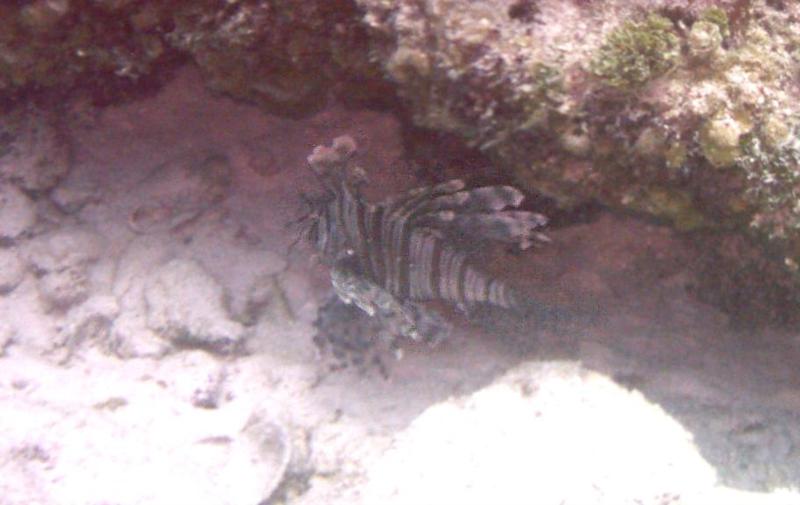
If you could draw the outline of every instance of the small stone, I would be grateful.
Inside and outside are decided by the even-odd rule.
[[[147,275],[157,266],[163,264],[172,257],[166,239],[158,235],[140,236],[128,245],[114,267],[114,276],[111,290],[120,305],[120,314],[113,322],[108,343],[108,351],[122,359],[139,358],[156,358],[168,354],[171,348],[170,344],[149,328],[147,324],[147,308],[145,304],[144,289],[148,280]]]
[[[98,201],[99,197],[97,193],[97,189],[93,186],[88,184],[62,184],[53,191],[50,196],[53,203],[62,211],[68,214],[72,214],[78,212],[85,206],[90,203]]]
[[[665,162],[667,167],[674,170],[678,169],[684,166],[688,158],[688,153],[686,148],[678,141],[672,143],[666,148],[665,155]]]
[[[61,358],[62,363],[68,361],[78,347],[85,342],[107,342],[110,332],[111,325],[119,313],[119,306],[115,297],[107,295],[98,295],[90,298],[83,304],[67,314],[66,321],[57,329],[58,335],[58,346],[64,349],[65,355]]]
[[[75,265],[47,273],[38,282],[39,294],[43,302],[49,310],[64,310],[86,300],[90,293],[90,284],[86,267]]]
[[[15,239],[32,228],[35,224],[36,218],[35,205],[28,197],[17,188],[11,185],[5,184],[0,186],[0,239]]]
[[[154,380],[163,381],[166,389],[182,402],[189,402],[193,407],[205,409],[216,409],[222,406],[227,400],[228,386],[226,382],[228,378],[228,371],[225,364],[219,358],[201,350],[187,350],[161,358],[159,365],[159,370],[155,375]],[[175,374],[173,370],[180,370],[180,374]]]
[[[205,383],[195,389],[191,396],[191,401],[192,405],[198,408],[209,409],[215,409],[219,408],[222,396],[222,392],[225,378],[224,372],[220,372],[219,374],[207,376]]]
[[[586,157],[591,152],[591,140],[587,134],[567,132],[560,136],[560,143],[563,149],[573,156],[580,157]]]
[[[223,354],[235,352],[243,341],[244,329],[242,325],[230,319],[224,305],[225,294],[223,288],[196,261],[177,259],[169,262],[153,273],[147,281],[144,293],[147,310],[147,326],[163,338],[172,342],[174,346],[200,348]]]
[[[391,57],[387,64],[387,72],[396,82],[406,84],[421,77],[425,77],[430,73],[431,65],[428,55],[424,52],[419,50],[406,47],[399,47]]]
[[[0,249],[0,295],[9,293],[17,287],[24,277],[25,273],[25,268],[24,264],[17,253],[14,249]]]
[[[651,159],[655,159],[663,152],[664,146],[666,140],[662,132],[653,127],[648,127],[643,130],[634,144],[634,148],[638,154],[644,158]]]
[[[4,321],[0,321],[0,357],[5,356],[7,350],[14,342],[16,336],[16,332],[15,328],[8,323]]]
[[[39,276],[38,287],[41,299],[48,310],[65,310],[88,299],[91,289],[88,267],[99,258],[103,249],[103,237],[92,230],[84,227],[62,228],[64,229],[36,238],[28,249],[28,261],[35,273]]]
[[[292,314],[282,286],[276,274],[258,276],[248,288],[246,296],[231,307],[236,320],[247,326],[255,324],[265,313],[272,317],[291,318]]]
[[[171,347],[154,332],[146,327],[145,315],[133,310],[125,310],[113,321],[108,342],[108,352],[122,359],[143,358],[159,358],[169,353]]]
[[[103,237],[90,228],[81,226],[64,228],[49,234],[36,238],[31,245],[28,252],[28,260],[33,268],[40,273],[45,273],[67,269],[71,267],[88,265],[96,261],[104,249],[105,242]]]
[[[786,145],[792,138],[792,130],[783,119],[775,115],[771,115],[766,118],[761,126],[761,133],[766,145],[770,148],[776,150]]]

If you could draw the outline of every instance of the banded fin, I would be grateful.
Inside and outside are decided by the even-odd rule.
[[[381,202],[381,205],[387,208],[397,208],[402,207],[407,208],[428,202],[432,199],[440,198],[444,195],[458,194],[465,186],[465,182],[460,179],[453,179],[445,182],[430,186],[417,187],[399,195],[390,197]]]
[[[433,212],[445,210],[451,210],[466,213],[499,211],[511,207],[517,208],[524,199],[523,193],[519,190],[510,186],[487,186],[468,190],[464,190],[448,195],[438,197],[430,201],[425,207],[425,212]]]
[[[470,307],[479,304],[492,304],[511,309],[518,309],[519,303],[515,290],[506,283],[477,268],[470,260],[467,253],[459,248],[453,246],[440,236],[438,230],[427,228],[417,228],[410,233],[408,255],[415,268],[409,270],[407,281],[408,292],[405,296],[412,300],[441,300],[466,307]]]
[[[419,224],[428,227],[441,229],[477,239],[489,240],[512,244],[518,244],[522,250],[527,249],[537,242],[549,242],[549,238],[536,230],[542,227],[547,223],[547,219],[541,214],[525,211],[500,211],[489,213],[475,213],[461,214],[451,210],[446,210],[428,214],[421,218]]]

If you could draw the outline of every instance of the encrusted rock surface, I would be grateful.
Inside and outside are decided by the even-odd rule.
[[[225,354],[235,351],[239,347],[244,336],[244,328],[238,323],[229,319],[224,304],[224,290],[198,263],[188,260],[173,260],[159,268],[150,276],[144,289],[144,296],[147,309],[147,324],[149,328],[177,346],[198,347]]]
[[[0,294],[6,294],[14,290],[18,284],[22,281],[25,273],[25,266],[16,250],[11,248],[7,249],[0,249]]]
[[[35,223],[36,219],[36,212],[34,204],[27,196],[14,186],[9,184],[0,184],[0,239],[13,239],[18,237],[31,229]]]
[[[40,279],[38,285],[41,298],[49,309],[66,309],[87,299],[90,293],[90,281],[85,267],[81,265],[69,265],[49,273]]]
[[[103,237],[87,227],[67,228],[37,237],[27,248],[27,257],[30,267],[39,280],[37,284],[42,301],[48,309],[59,310],[66,309],[87,299],[91,289],[90,267],[98,258],[103,250]]]
[[[764,255],[766,285],[749,279],[746,287],[753,299],[772,298],[789,310],[775,320],[796,319],[799,292],[800,212],[795,202],[800,174],[798,56],[798,4],[790,2],[732,1],[687,2],[670,0],[587,2],[517,0],[397,2],[362,0],[383,66],[421,126],[456,133],[535,190],[549,194],[565,207],[592,199],[614,208],[649,214],[682,230],[703,234],[732,231],[749,235],[771,253]],[[723,247],[720,239],[702,243],[720,253],[715,267],[721,275],[736,269],[744,258]],[[725,305],[735,305],[738,293],[717,293]]]
[[[67,313],[65,319],[56,327],[57,337],[53,347],[61,353],[59,361],[63,363],[69,361],[77,349],[82,346],[99,344],[106,351],[108,347],[108,339],[112,323],[119,314],[119,305],[115,297],[108,295],[96,295],[89,298],[82,304]]]

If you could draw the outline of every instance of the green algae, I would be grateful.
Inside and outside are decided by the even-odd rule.
[[[726,12],[722,9],[718,7],[710,7],[701,13],[697,22],[704,22],[711,23],[717,26],[722,37],[726,38],[730,36],[729,20]]]
[[[607,85],[624,90],[637,89],[654,78],[663,75],[675,65],[680,53],[679,39],[674,32],[672,22],[661,16],[653,14],[641,22],[627,21],[610,33],[590,64],[591,71]]]
[[[745,114],[735,114],[721,113],[707,120],[699,132],[698,141],[703,154],[710,164],[717,168],[732,166],[743,154],[740,145],[740,140],[752,127]]]

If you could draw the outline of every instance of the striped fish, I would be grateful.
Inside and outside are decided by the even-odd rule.
[[[466,309],[482,303],[520,311],[525,303],[507,283],[484,272],[473,263],[463,245],[483,241],[492,241],[517,244],[524,249],[539,241],[548,240],[537,230],[546,224],[546,218],[540,214],[516,210],[524,198],[518,189],[508,186],[489,186],[466,190],[463,181],[456,179],[432,186],[421,187],[373,204],[366,201],[358,190],[365,177],[349,163],[357,147],[350,137],[335,138],[332,147],[318,146],[308,158],[310,166],[323,182],[327,192],[315,202],[309,237],[325,262],[332,267],[332,281],[337,294],[345,303],[354,303],[370,315],[393,321],[396,327],[391,331],[416,339],[432,340],[430,333],[436,333],[436,323],[426,324],[426,315],[419,310],[421,301],[442,301]]]

